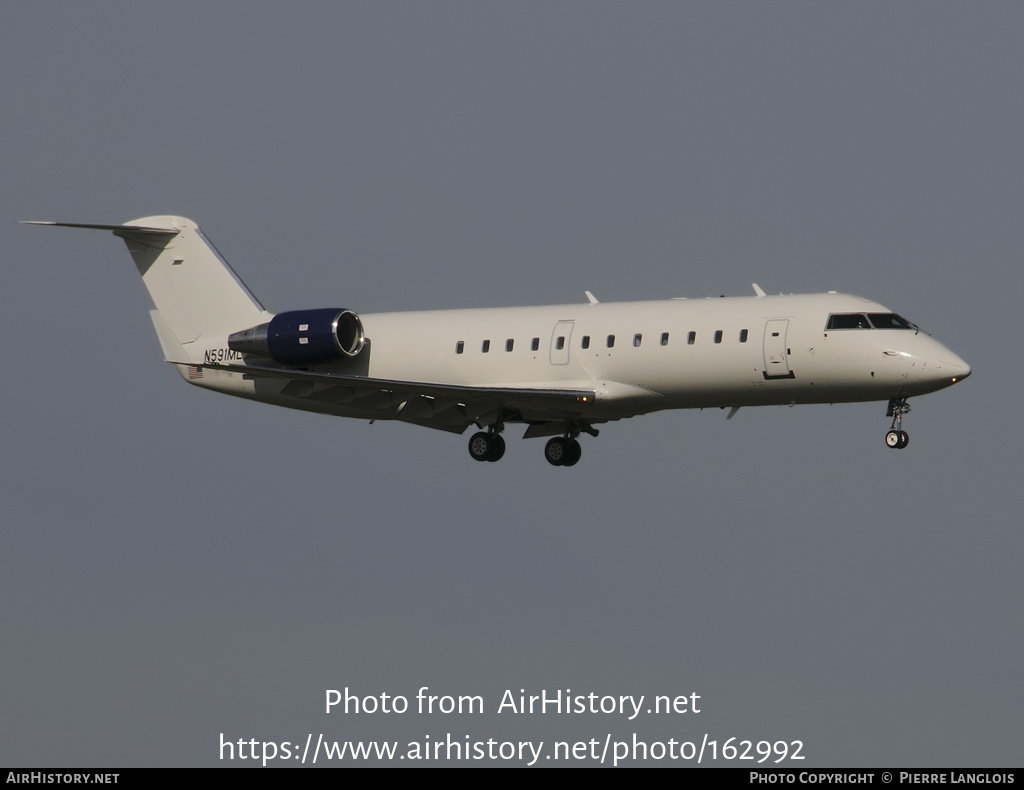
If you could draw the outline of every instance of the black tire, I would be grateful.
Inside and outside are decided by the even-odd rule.
[[[885,442],[888,447],[895,449],[899,448],[902,440],[901,431],[891,430],[886,433]]]
[[[495,443],[490,435],[485,432],[478,432],[471,437],[468,447],[470,455],[474,460],[483,462],[490,460],[495,450]]]
[[[908,445],[909,441],[909,434],[904,431],[900,431],[900,439],[898,444],[896,445],[897,449],[903,449]]]
[[[545,458],[551,465],[556,466],[564,465],[565,461],[569,454],[568,441],[561,437],[555,437],[548,441],[545,447]]]
[[[506,447],[505,442],[502,436],[498,434],[494,434],[491,438],[493,443],[493,450],[487,460],[491,462],[495,462],[501,459],[505,452]]]
[[[574,466],[580,460],[582,453],[582,449],[580,443],[575,439],[568,442],[568,449],[566,457],[562,465],[567,466]]]

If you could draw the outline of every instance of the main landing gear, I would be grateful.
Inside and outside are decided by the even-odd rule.
[[[577,438],[582,431],[596,437],[599,431],[591,426],[588,422],[580,420],[569,423],[567,433],[563,436],[550,439],[545,446],[545,459],[554,466],[574,466],[580,459],[583,451]]]
[[[890,416],[894,419],[885,437],[885,442],[888,447],[895,449],[903,449],[909,444],[909,435],[902,428],[902,417],[911,410],[905,398],[890,399],[886,416]]]
[[[565,435],[550,439],[546,444],[544,454],[547,461],[554,466],[574,466],[581,459],[582,449],[577,438],[582,431],[597,437],[599,431],[584,421],[568,423]],[[488,426],[486,431],[477,432],[470,438],[468,446],[470,455],[474,460],[482,462],[495,462],[503,457],[505,450],[505,442],[500,434],[504,426],[500,424]]]
[[[469,453],[474,460],[496,462],[505,454],[505,442],[502,436],[492,428],[485,432],[479,432],[473,435],[469,442]]]
[[[582,453],[581,445],[576,438],[562,437],[554,437],[547,442],[544,453],[547,461],[554,466],[573,466],[580,460]]]

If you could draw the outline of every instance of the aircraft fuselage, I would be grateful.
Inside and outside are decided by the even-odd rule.
[[[371,378],[427,382],[457,386],[525,387],[593,390],[595,400],[582,412],[591,420],[610,420],[665,409],[871,401],[919,395],[947,387],[970,374],[969,365],[935,339],[914,329],[872,328],[826,329],[830,314],[891,314],[883,305],[858,297],[828,292],[824,294],[682,299],[641,302],[360,314],[368,342],[360,373]],[[210,374],[191,383],[282,403],[282,399],[233,377]],[[284,395],[287,405],[348,416],[367,416],[365,404],[352,407]],[[324,372],[351,373],[356,362],[347,360],[313,367]]]

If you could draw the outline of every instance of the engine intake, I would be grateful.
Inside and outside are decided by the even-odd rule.
[[[292,311],[278,314],[269,322],[229,335],[228,347],[243,354],[271,358],[280,364],[291,365],[315,364],[353,357],[359,354],[365,344],[364,330],[359,316],[351,311],[339,308]]]

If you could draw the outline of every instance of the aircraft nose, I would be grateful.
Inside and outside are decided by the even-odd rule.
[[[946,353],[939,361],[942,366],[950,372],[950,377],[954,383],[961,380],[965,379],[971,375],[972,370],[968,363],[956,355],[951,353]]]
[[[971,375],[972,371],[970,365],[947,347],[930,337],[922,334],[914,338],[916,342],[912,353],[906,354],[906,358],[914,371],[909,374],[931,387],[939,389],[953,385]]]
[[[970,366],[966,361],[944,347],[941,354],[937,355],[937,367],[942,373],[943,378],[948,379],[951,384],[965,379],[971,375],[972,371]]]

